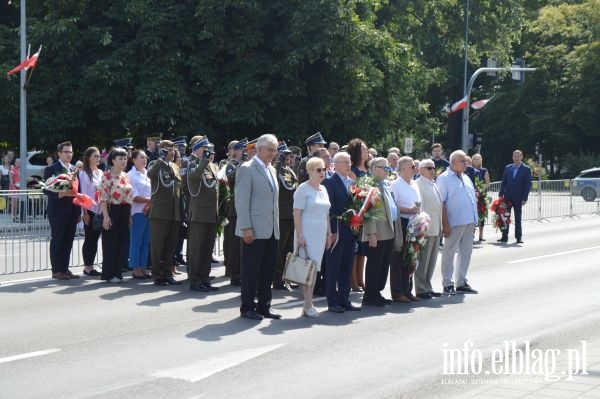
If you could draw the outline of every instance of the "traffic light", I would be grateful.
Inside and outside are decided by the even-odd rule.
[[[473,133],[473,139],[472,148],[476,148],[478,146],[482,144],[482,134],[480,133]]]
[[[517,84],[521,85],[524,83],[525,79],[525,72],[523,71],[512,71],[512,80],[517,82]],[[515,68],[524,68],[525,66],[525,62],[522,58],[518,58],[513,62],[512,67]]]

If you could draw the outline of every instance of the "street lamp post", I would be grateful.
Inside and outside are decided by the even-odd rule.
[[[518,72],[532,72],[536,70],[535,68],[511,67],[497,68],[486,67],[488,68],[480,68],[474,72],[470,79],[466,89],[465,98],[466,96],[466,106],[463,110],[463,119],[461,143],[461,148],[466,154],[468,150],[468,131],[469,127],[470,105],[470,96],[472,89],[474,83],[478,75],[484,72],[501,72],[505,71]]]

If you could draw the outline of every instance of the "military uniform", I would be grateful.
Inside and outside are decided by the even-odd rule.
[[[154,161],[147,174],[151,181],[151,205],[149,214],[151,237],[151,252],[152,274],[155,282],[163,282],[167,277],[171,277],[171,269],[173,256],[177,242],[180,217],[180,200],[181,180],[179,168],[175,163],[158,160]]]
[[[190,197],[188,216],[189,229],[187,254],[188,258],[188,277],[191,289],[206,291],[211,290],[210,277],[212,253],[216,236],[218,215],[217,166],[206,158],[195,158],[193,162],[188,164],[187,179],[188,192]]]
[[[224,232],[224,251],[228,254],[226,264],[226,273],[230,278],[233,285],[240,285],[241,277],[241,249],[242,243],[240,238],[235,235],[235,231],[237,220],[237,215],[235,207],[235,181],[237,168],[243,163],[234,158],[227,163],[225,171],[228,183],[229,191],[229,205],[227,215],[228,223],[225,227]]]
[[[283,284],[282,279],[287,253],[293,251],[294,231],[293,208],[293,201],[294,193],[298,185],[298,178],[290,166],[285,166],[281,161],[276,167],[279,190],[279,195],[278,199],[279,207],[279,214],[280,236],[277,260],[274,282],[274,288],[282,288]]]
[[[300,164],[298,167],[298,172],[297,174],[299,183],[302,183],[308,180],[308,174],[306,168],[306,164],[309,159],[313,156],[312,153],[315,148],[311,149],[311,146],[319,145],[322,147],[327,144],[323,138],[320,132],[317,132],[305,140],[305,143],[309,150],[309,152],[307,156],[301,160]]]

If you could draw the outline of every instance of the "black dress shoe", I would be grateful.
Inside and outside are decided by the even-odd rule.
[[[326,293],[324,289],[322,288],[315,288],[313,294],[314,297],[322,297],[326,296]]]
[[[502,239],[498,239],[497,242],[501,242],[504,243],[508,242],[508,238],[500,238]]]
[[[377,299],[364,299],[363,297],[362,304],[364,306],[383,307],[385,307],[385,303],[381,300]]]
[[[431,299],[432,297],[433,296],[429,293],[427,292],[425,293],[420,293],[416,294],[416,297],[422,299]]]
[[[522,239],[518,239],[517,238],[516,243],[521,244],[525,243],[524,242]]]
[[[169,276],[165,278],[165,280],[168,284],[173,285],[180,285],[183,283],[180,281],[175,280],[172,276]]]
[[[241,312],[241,317],[254,320],[263,320],[263,316],[255,311],[256,310],[247,310],[249,311]]]
[[[168,284],[168,282],[164,279],[159,279],[154,281],[154,285],[161,286],[167,286]]]
[[[428,293],[433,297],[441,297],[442,295],[441,293],[433,291],[429,291]]]
[[[187,263],[182,256],[179,256],[175,258],[175,261],[180,265],[187,265]]]
[[[344,306],[344,309],[347,311],[360,311],[361,309],[361,307],[358,307],[351,304],[348,304]]]
[[[209,284],[197,283],[196,284],[192,284],[190,285],[190,289],[194,291],[206,292],[217,291],[219,290],[219,287],[216,287]]]
[[[345,309],[343,307],[339,306],[329,306],[328,309],[328,311],[336,313],[344,313]]]
[[[231,279],[230,281],[230,285],[235,286],[241,286],[241,279]]]
[[[83,271],[84,275],[89,276],[100,276],[101,274],[101,273],[94,269],[93,269],[89,271]]]
[[[389,305],[393,303],[393,300],[391,299],[386,298],[382,296],[381,295],[380,299],[385,305]]]
[[[282,316],[279,314],[272,313],[270,309],[269,310],[263,311],[259,311],[255,312],[257,313],[265,318],[274,319],[281,319]]]
[[[273,289],[282,290],[289,290],[289,288],[286,283],[283,280],[273,281]]]

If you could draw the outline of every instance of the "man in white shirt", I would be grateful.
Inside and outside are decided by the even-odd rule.
[[[444,207],[442,211],[442,232],[446,240],[442,254],[442,271],[444,294],[451,295],[458,293],[478,293],[468,285],[466,277],[471,258],[473,241],[472,239],[474,228],[478,220],[478,215],[476,205],[477,201],[473,185],[469,177],[464,174],[467,164],[466,154],[458,149],[451,154],[449,168],[436,179],[436,184],[441,196]]]

